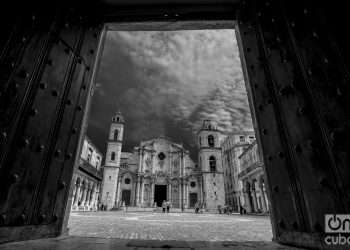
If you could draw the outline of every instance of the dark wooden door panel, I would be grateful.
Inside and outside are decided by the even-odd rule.
[[[71,10],[62,12],[54,18],[37,19],[50,23],[45,25],[39,23],[41,28],[32,30],[24,20],[17,25],[1,58],[1,71],[7,73],[1,76],[7,84],[2,86],[6,93],[10,92],[13,84],[18,84],[22,92],[18,91],[14,97],[9,97],[10,103],[2,102],[0,108],[3,119],[1,121],[1,131],[6,135],[1,141],[1,157],[0,180],[1,191],[0,200],[1,223],[0,232],[0,241],[8,241],[58,235],[64,223],[70,184],[72,176],[84,116],[90,89],[92,72],[100,33],[101,25],[91,23],[87,24],[81,16]],[[23,37],[23,30],[33,32],[19,44],[14,41],[17,37]],[[17,63],[11,65],[11,72],[7,72],[7,63],[12,60]]]
[[[349,75],[337,44],[331,33],[331,29],[327,29],[327,22],[321,10],[325,10],[324,6],[308,3],[301,6],[290,1],[273,1],[269,2],[249,1],[242,4],[238,18],[238,36],[241,44],[250,103],[253,111],[254,122],[258,132],[258,140],[263,152],[269,194],[271,201],[274,236],[277,241],[303,246],[324,247],[324,215],[332,213],[346,213],[349,209],[349,167],[348,157],[350,149],[348,139],[349,110],[348,112],[349,92],[347,86],[349,82]]]

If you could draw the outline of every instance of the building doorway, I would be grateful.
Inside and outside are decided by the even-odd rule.
[[[165,185],[155,185],[154,201],[157,205],[157,207],[161,207],[164,200],[167,200],[167,186]]]
[[[236,7],[240,13],[228,13],[231,18],[237,17],[246,74],[249,97],[255,114],[255,127],[259,129],[259,142],[263,146],[267,172],[266,187],[271,194],[272,200],[274,233],[276,241],[297,244],[308,244],[295,241],[302,236],[310,237],[306,242],[315,247],[323,231],[324,213],[336,212],[337,207],[346,213],[349,203],[341,187],[346,186],[348,161],[346,157],[349,153],[347,145],[342,139],[348,134],[347,116],[342,113],[346,106],[343,98],[346,88],[336,83],[346,83],[348,68],[339,52],[345,42],[341,41],[340,46],[326,38],[337,40],[343,35],[334,28],[335,38],[328,29],[317,29],[330,21],[319,18],[318,8],[314,6],[297,5],[286,1],[282,3],[261,3],[257,1],[250,1]],[[2,93],[9,98],[3,107],[4,114],[10,114],[7,122],[1,127],[3,151],[1,166],[2,199],[4,208],[1,221],[5,235],[14,235],[10,240],[22,238],[29,225],[35,225],[30,237],[40,237],[57,235],[63,231],[68,214],[66,204],[70,205],[70,195],[73,190],[69,188],[73,171],[73,162],[83,117],[89,86],[98,35],[92,28],[83,32],[73,32],[73,27],[80,25],[73,21],[65,23],[63,34],[59,25],[57,32],[47,33],[56,43],[46,47],[46,36],[42,40],[45,46],[34,47],[29,45],[39,43],[26,35],[31,33],[21,26],[6,44],[7,50],[3,54],[4,62],[15,62],[6,71],[6,87]],[[201,11],[199,15],[163,14],[164,19],[195,19],[208,12]],[[78,46],[65,41],[68,28]],[[28,12],[28,18],[40,24],[46,22]],[[212,14],[210,20],[223,17],[219,11]],[[21,197],[17,194],[28,186],[32,187]],[[327,87],[318,85],[323,79],[327,80]],[[150,18],[137,18],[137,20],[159,19],[160,15],[156,17]],[[13,78],[18,76],[22,79],[19,85]],[[23,51],[27,52],[15,55],[12,51]],[[34,65],[29,59],[35,58],[38,63]],[[324,65],[341,65],[341,67],[330,67]],[[24,169],[21,162],[29,162]],[[83,72],[75,77],[74,72]],[[36,202],[27,209],[31,201]],[[320,61],[315,57],[323,55]],[[68,73],[61,75],[62,69]],[[334,109],[338,112],[325,112]],[[85,192],[83,198],[89,197]]]
[[[130,206],[131,190],[122,190],[122,201],[125,202],[125,206]]]
[[[190,204],[190,208],[194,208],[196,203],[197,203],[198,199],[198,197],[197,193],[190,193],[189,196]]]

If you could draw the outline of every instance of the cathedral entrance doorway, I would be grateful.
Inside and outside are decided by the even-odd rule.
[[[157,206],[160,207],[162,206],[162,202],[165,200],[167,200],[167,186],[165,185],[155,185],[154,202],[156,202]]]
[[[128,206],[130,205],[131,191],[132,190],[122,190],[122,201],[125,202],[125,205]]]
[[[189,203],[190,207],[191,208],[195,207],[196,202],[197,204],[198,198],[197,193],[190,193],[189,195],[190,205]]]

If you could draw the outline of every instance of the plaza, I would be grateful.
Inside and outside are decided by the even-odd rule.
[[[203,213],[203,214],[171,212],[169,214],[158,212],[132,211],[128,212],[120,211],[102,211],[98,212],[71,212],[68,226],[69,230],[68,235],[52,239],[26,241],[25,244],[20,242],[6,244],[0,247],[3,250],[13,250],[43,249],[58,250],[63,249],[67,250],[80,249],[81,246],[88,250],[97,249],[101,250],[108,249],[198,249],[204,250],[215,249],[226,249],[245,250],[250,249],[273,250],[290,250],[298,248],[280,245],[271,241],[272,237],[270,218],[267,216],[260,216],[232,214],[233,215]]]
[[[111,212],[91,212],[71,213],[68,227],[70,236],[77,236],[105,238],[134,239],[139,240],[164,240],[187,241],[271,241],[272,237],[271,226],[270,220],[268,216],[249,216],[235,215],[213,214],[175,213],[164,214],[159,212],[132,212],[115,211]]]

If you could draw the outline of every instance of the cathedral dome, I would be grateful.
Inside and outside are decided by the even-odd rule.
[[[112,118],[112,122],[120,123],[124,123],[125,122],[124,118],[119,110]]]
[[[218,130],[217,123],[216,121],[210,120],[204,120],[203,122],[202,129],[207,130],[214,130],[214,131]]]

